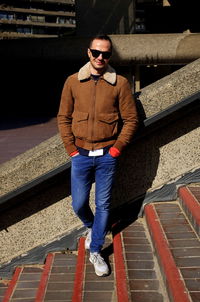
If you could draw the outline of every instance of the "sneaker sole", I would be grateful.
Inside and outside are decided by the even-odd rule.
[[[99,271],[96,269],[95,270],[95,266],[94,269],[97,276],[101,277],[105,277],[109,275],[109,272],[105,273],[103,273]],[[92,261],[89,259],[90,262],[94,265]]]

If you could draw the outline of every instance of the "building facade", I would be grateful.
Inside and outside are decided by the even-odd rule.
[[[34,37],[32,38],[41,37],[57,37],[61,35],[74,33],[73,32],[76,26],[75,15],[75,0],[17,0],[6,0],[0,2],[0,38],[11,38]]]

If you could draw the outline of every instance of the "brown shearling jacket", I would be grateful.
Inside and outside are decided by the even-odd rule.
[[[109,146],[114,146],[121,152],[124,147],[130,142],[137,128],[138,120],[136,107],[129,84],[126,78],[116,74],[115,70],[109,65],[104,74],[100,77],[98,81],[94,81],[91,77],[90,70],[90,61],[81,68],[78,73],[69,76],[65,83],[63,88],[59,110],[57,118],[60,133],[68,155],[77,150],[77,146],[89,150],[94,150]]]

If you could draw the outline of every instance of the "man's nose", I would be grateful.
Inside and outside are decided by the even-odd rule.
[[[98,57],[98,58],[102,60],[103,58],[102,53],[100,53]]]

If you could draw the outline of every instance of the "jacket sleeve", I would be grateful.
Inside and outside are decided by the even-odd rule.
[[[74,136],[72,132],[72,115],[74,108],[74,99],[72,93],[72,88],[70,84],[70,76],[66,81],[65,83],[62,91],[60,105],[58,115],[57,114],[58,127],[61,137],[67,152],[69,155],[77,149],[74,143]]]
[[[130,85],[127,79],[124,79],[123,83],[119,89],[119,111],[121,116],[122,122],[122,128],[120,133],[114,145],[117,149],[121,152],[126,145],[130,143],[137,129],[138,125],[138,116],[135,101],[133,97]]]

